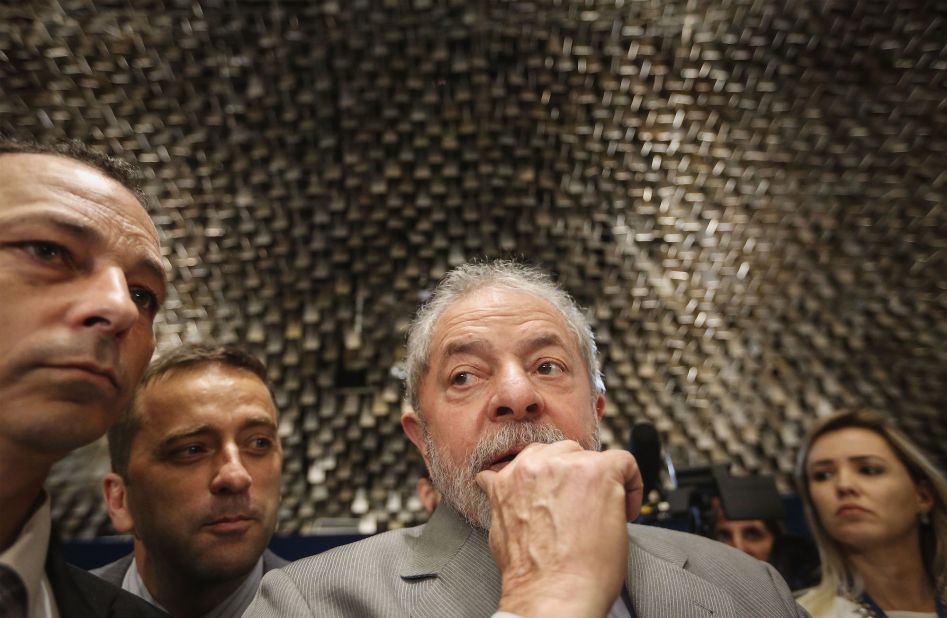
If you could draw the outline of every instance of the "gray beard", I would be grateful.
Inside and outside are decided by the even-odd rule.
[[[501,425],[501,429],[492,435],[482,436],[462,466],[441,457],[434,445],[426,426],[422,425],[423,436],[430,466],[430,473],[433,484],[441,493],[448,504],[474,527],[489,531],[491,524],[491,514],[489,498],[476,482],[475,476],[499,455],[512,449],[534,443],[548,444],[568,439],[559,429],[552,426],[533,422],[514,422]],[[583,449],[597,451],[602,448],[597,423],[595,430],[579,442]]]

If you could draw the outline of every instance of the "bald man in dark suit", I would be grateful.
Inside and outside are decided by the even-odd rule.
[[[71,451],[102,436],[129,401],[154,349],[153,320],[165,297],[165,279],[157,232],[123,165],[74,144],[53,148],[0,140],[0,351],[0,522],[0,615],[37,617],[146,616],[162,615],[141,600],[63,561],[51,530],[50,503],[42,486],[52,465]]]

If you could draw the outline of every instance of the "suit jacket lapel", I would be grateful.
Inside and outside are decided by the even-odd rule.
[[[709,616],[731,616],[735,614],[733,600],[726,592],[685,570],[687,555],[676,547],[652,540],[643,542],[635,536],[633,528],[630,533],[631,540],[628,564],[628,574],[626,582],[635,612],[639,617],[656,616],[672,616],[686,618],[705,618]]]
[[[450,616],[489,616],[496,610],[501,586],[500,575],[490,552],[486,533],[472,528],[463,518],[446,506],[440,506],[418,536],[410,540],[411,552],[400,575],[406,582],[414,581],[418,586],[417,603],[410,615],[420,618]],[[631,528],[627,586],[637,617],[670,616],[689,618],[735,615],[733,600],[726,592],[685,570],[688,555],[676,547],[652,538],[636,538],[636,530]]]
[[[166,616],[166,614],[138,597],[126,592],[121,589],[88,572],[68,564],[63,557],[54,536],[47,553],[46,573],[51,585],[61,618],[80,618],[131,617],[138,618]]]
[[[500,576],[489,549],[486,533],[471,527],[465,520],[446,505],[441,505],[418,536],[411,541],[412,550],[406,565],[400,574],[405,581],[414,581],[419,587],[417,603],[411,616],[437,618],[445,616],[488,616],[495,612],[499,600]]]
[[[95,575],[116,586],[121,587],[126,573],[134,557],[134,553],[130,553],[115,561],[97,569],[90,571]]]
[[[88,594],[94,594],[100,590],[91,592],[82,590],[78,584],[70,566],[66,563],[60,552],[58,542],[55,537],[50,539],[46,563],[46,573],[50,583],[60,615],[64,618],[71,616],[105,616],[110,600],[103,597],[96,597],[94,601],[102,601],[101,606],[97,603],[91,605],[87,598]]]
[[[264,574],[273,569],[281,568],[289,564],[289,562],[266,548],[262,556],[263,560],[263,570]]]

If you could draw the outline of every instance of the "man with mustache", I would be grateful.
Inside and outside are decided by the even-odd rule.
[[[708,539],[660,529],[625,525],[640,507],[642,484],[635,462],[627,451],[598,451],[598,424],[604,412],[604,392],[591,328],[574,301],[540,272],[511,262],[463,265],[446,274],[410,328],[407,345],[407,393],[415,411],[402,415],[403,429],[421,452],[444,499],[428,523],[413,529],[393,531],[303,560],[267,575],[247,616],[485,616],[490,615],[611,617],[718,616],[805,616],[773,568]]]
[[[129,167],[75,143],[52,147],[0,139],[0,412],[0,616],[11,617],[157,616],[159,612],[132,596],[64,562],[51,528],[50,499],[42,488],[51,466],[70,452],[101,437],[127,404],[154,350],[153,320],[165,297],[166,283],[157,232],[144,207]]]
[[[224,618],[241,615],[254,596],[264,572],[287,563],[266,549],[275,528],[279,503],[282,458],[276,407],[267,384],[266,370],[259,360],[237,347],[190,343],[161,356],[148,368],[128,412],[108,431],[112,471],[103,481],[104,496],[115,530],[133,535],[134,553],[93,572],[169,612],[172,616]]]

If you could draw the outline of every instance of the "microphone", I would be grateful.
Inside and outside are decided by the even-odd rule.
[[[660,435],[653,424],[645,421],[633,424],[628,449],[636,459],[643,480],[645,502],[657,501],[651,498],[652,491],[657,491],[659,496],[663,495],[663,485],[660,472],[664,464]]]

